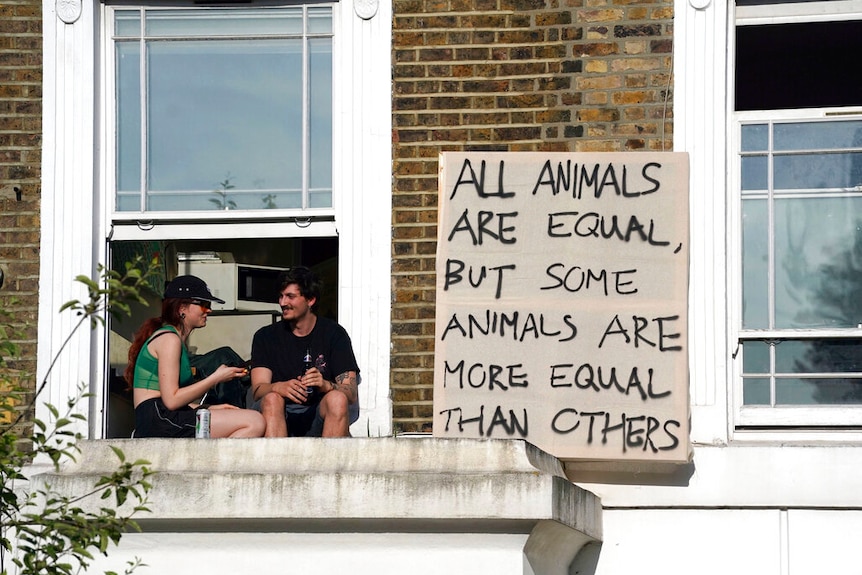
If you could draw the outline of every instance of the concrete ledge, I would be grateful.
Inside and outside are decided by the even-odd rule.
[[[601,540],[601,504],[596,496],[568,481],[558,460],[522,441],[497,440],[365,438],[341,439],[294,438],[285,440],[257,439],[246,440],[140,439],[83,442],[79,461],[65,465],[59,474],[51,472],[39,475],[63,493],[84,493],[98,477],[116,468],[117,460],[110,446],[121,448],[128,460],[145,459],[157,473],[150,496],[151,512],[140,518],[144,527],[161,521],[208,520],[230,520],[247,523],[251,529],[270,521],[283,526],[300,525],[302,519],[323,522],[331,529],[338,520],[348,523],[396,521],[409,531],[411,521],[453,529],[458,521],[507,524],[513,529],[530,531],[536,521],[551,520],[586,534],[590,539]]]
[[[290,439],[210,440],[183,440],[145,439],[82,442],[78,461],[32,477],[33,482],[49,482],[58,492],[69,495],[88,492],[100,476],[111,473],[119,463],[111,447],[122,449],[127,461],[147,460],[155,472],[149,505],[151,512],[136,517],[144,533],[128,541],[162,537],[185,541],[193,534],[206,534],[213,549],[233,544],[238,533],[301,537],[312,533],[324,538],[351,534],[350,541],[382,534],[417,534],[424,539],[433,536],[448,542],[444,560],[460,564],[466,549],[499,549],[490,556],[502,558],[521,555],[526,575],[567,575],[573,565],[580,574],[594,572],[602,537],[601,502],[594,494],[569,482],[560,461],[522,441],[506,440],[377,438],[329,439]],[[416,539],[415,561],[423,561],[427,549]],[[102,500],[81,503],[97,507]]]
[[[76,473],[106,470],[114,466],[116,458],[109,446],[119,447],[128,459],[147,458],[155,469],[167,471],[234,472],[334,472],[394,471],[439,473],[443,469],[456,474],[487,471],[530,472],[542,471],[565,478],[562,465],[557,459],[526,442],[514,440],[442,439],[429,437],[405,438],[386,437],[333,439],[313,438],[266,439],[116,439],[81,442],[82,456],[67,469]]]

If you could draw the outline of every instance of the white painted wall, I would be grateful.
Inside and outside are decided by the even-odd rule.
[[[300,533],[253,533],[213,534],[206,533],[154,534],[131,534],[124,537],[122,551],[100,559],[91,572],[100,572],[110,568],[122,574],[126,561],[142,556],[147,566],[134,571],[138,575],[164,575],[174,573],[188,573],[214,575],[281,575],[294,574],[409,575],[525,575],[522,550],[528,536],[523,534],[507,534],[361,533],[320,534]]]
[[[596,575],[608,575],[624,573],[675,575],[716,575],[737,574],[770,575],[805,574],[858,575],[862,570],[859,565],[858,535],[862,529],[862,512],[829,510],[729,509],[723,510],[678,509],[628,511],[606,510],[603,517],[605,537]]]

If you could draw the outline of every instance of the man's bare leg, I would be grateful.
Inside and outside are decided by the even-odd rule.
[[[264,396],[261,402],[261,412],[266,423],[265,437],[287,437],[287,426],[284,412],[285,402],[284,398],[275,392],[271,392]]]
[[[349,437],[349,417],[348,413],[349,403],[345,394],[338,390],[333,390],[323,396],[320,407],[320,414],[324,421],[322,433],[322,437]]]

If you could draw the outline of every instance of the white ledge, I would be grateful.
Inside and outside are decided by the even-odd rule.
[[[100,476],[110,473],[118,461],[110,446],[121,448],[127,461],[148,460],[155,474],[149,504],[150,512],[139,517],[143,529],[163,530],[193,520],[203,529],[276,530],[404,530],[430,529],[436,531],[480,530],[529,533],[539,521],[554,521],[595,541],[601,540],[601,503],[595,495],[568,481],[558,460],[522,441],[493,440],[376,438],[328,439],[294,438],[289,439],[247,439],[197,440],[141,439],[90,441],[81,443],[82,452],[77,461],[64,466],[59,473],[50,472],[38,475],[63,493],[83,493]]]

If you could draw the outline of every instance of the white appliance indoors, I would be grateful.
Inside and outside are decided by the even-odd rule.
[[[198,277],[205,281],[214,295],[225,300],[225,304],[213,303],[213,311],[278,311],[278,301],[276,281],[281,268],[240,263],[234,261],[231,254],[223,252],[178,253],[178,269],[180,275],[190,274]]]
[[[188,344],[190,353],[202,354],[223,346],[229,346],[245,359],[250,358],[252,338],[257,329],[280,319],[276,279],[282,268],[247,264],[235,262],[232,254],[223,252],[178,253],[178,273],[195,275],[205,281],[215,297],[225,300],[225,304],[213,303],[213,311],[209,316],[206,328],[193,331],[189,338]]]

